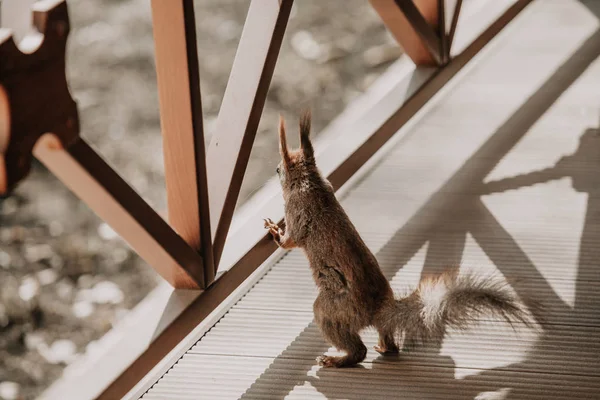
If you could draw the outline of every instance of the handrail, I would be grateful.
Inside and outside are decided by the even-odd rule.
[[[193,1],[152,0],[151,4],[155,42],[155,52],[165,172],[169,223],[185,240],[194,249],[201,253],[203,264],[203,288],[211,284],[214,279],[215,271],[210,220],[209,202],[200,85]]]

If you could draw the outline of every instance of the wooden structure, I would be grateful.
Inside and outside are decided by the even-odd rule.
[[[120,338],[111,351],[125,355],[114,363],[109,356],[94,362],[95,380],[78,389],[62,384],[48,395],[67,390],[66,398],[80,399],[89,398],[116,399],[148,388],[147,374],[161,375],[187,350],[200,331],[215,322],[219,307],[232,302],[244,281],[259,276],[270,260],[282,256],[256,219],[277,211],[283,216],[279,191],[268,189],[237,218],[235,230],[231,230],[233,214],[267,92],[292,6],[292,0],[252,0],[218,119],[216,132],[207,149],[204,144],[194,19],[192,0],[152,0],[157,69],[169,213],[168,223],[149,207],[78,134],[77,109],[69,94],[64,72],[64,50],[69,27],[65,0],[43,0],[35,4],[34,24],[44,38],[37,50],[25,55],[18,49],[7,30],[0,28],[0,191],[7,192],[26,176],[33,154],[121,235],[175,290],[166,290],[151,307],[153,312],[140,311],[137,330]],[[342,188],[379,150],[533,0],[484,1],[485,7],[468,0],[369,0],[411,61],[404,58],[387,72],[385,86],[375,88],[331,125],[330,131],[322,134],[324,146],[316,145],[319,164],[336,189]],[[32,87],[44,88],[44,95],[31,96]],[[340,131],[346,131],[342,147],[335,138]],[[37,119],[28,118],[35,110]],[[50,98],[54,107],[46,107]]]
[[[23,54],[11,37],[9,30],[3,30],[0,42],[0,80],[4,95],[3,120],[7,125],[2,134],[2,172],[0,188],[5,194],[27,175],[33,153],[42,162],[129,242],[134,249],[169,282],[176,288],[207,288],[213,281],[223,250],[252,145],[292,5],[292,0],[252,1],[217,123],[216,133],[207,150],[204,146],[193,1],[152,0],[163,138],[170,227],[136,195],[78,134],[78,115],[65,78],[65,50],[69,27],[67,5],[64,0],[45,0],[35,4],[33,12],[34,25],[43,37],[41,45],[30,54]],[[389,1],[371,1],[416,64],[446,65],[450,57],[450,47],[457,23],[462,1],[456,2],[449,32],[445,28],[444,0],[405,0]],[[520,2],[514,8],[522,7],[528,2]],[[55,107],[47,107],[51,98]],[[178,73],[184,66],[187,74]],[[38,95],[39,88],[43,88],[43,96]]]

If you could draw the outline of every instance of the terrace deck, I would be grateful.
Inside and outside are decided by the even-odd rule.
[[[318,368],[314,359],[325,352],[336,353],[322,338],[313,321],[312,303],[317,293],[302,251],[290,251],[272,266],[265,275],[142,396],[143,400],[214,399],[436,399],[600,399],[600,148],[600,1],[544,0],[533,3],[407,125],[343,189],[342,202],[361,234],[378,258],[387,277],[399,292],[415,286],[423,273],[438,272],[448,265],[460,264],[465,268],[499,272],[509,279],[519,278],[514,290],[541,299],[547,307],[546,322],[541,332],[488,319],[466,333],[449,332],[441,348],[428,347],[396,357],[380,357],[372,348],[377,338],[371,329],[362,334],[370,353],[361,368],[335,370]]]

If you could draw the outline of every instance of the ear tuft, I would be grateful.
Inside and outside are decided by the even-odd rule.
[[[280,154],[285,165],[289,167],[290,161],[289,150],[287,146],[287,141],[285,127],[285,121],[282,115],[280,115],[279,124],[279,146]]]
[[[302,149],[305,158],[309,159],[314,157],[314,150],[310,139],[311,123],[311,112],[308,108],[302,115],[299,122],[300,138],[301,149]]]

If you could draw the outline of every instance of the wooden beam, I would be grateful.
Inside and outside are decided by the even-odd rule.
[[[441,63],[439,38],[434,27],[438,26],[438,0],[401,0],[369,0],[371,4],[379,15],[390,32],[406,53],[416,65],[426,65],[433,66]]]
[[[204,281],[207,286],[213,281],[215,272],[212,249],[205,154],[196,35],[193,4],[193,0],[151,0],[155,44],[155,53],[160,107],[168,207],[168,216],[170,224],[186,241],[190,246],[201,253],[204,265]]]
[[[442,65],[446,64],[449,60],[449,53],[448,38],[446,30],[446,23],[445,0],[438,0],[438,36],[440,40],[440,49],[441,63]]]
[[[59,138],[52,134],[46,134],[39,139],[33,150],[35,157],[40,161],[101,218],[105,221],[147,262],[167,281],[176,288],[197,289],[203,285],[202,259],[181,237],[177,235],[165,221],[81,138],[76,141],[67,148],[63,147]]]
[[[462,4],[462,0],[457,0],[457,2],[455,6],[448,36],[448,52],[450,53],[457,26],[461,8]]]
[[[293,0],[253,0],[251,3],[217,121],[215,130],[207,153],[208,183],[210,198],[211,222],[212,232],[214,236],[213,245],[215,264],[218,265],[233,215],[255,136],[287,24]]]
[[[395,2],[410,23],[421,40],[424,44],[436,64],[441,65],[442,61],[440,38],[437,33],[438,29],[434,27],[439,25],[439,4],[436,4],[435,7],[438,17],[433,27],[416,6],[413,0],[395,0]],[[437,0],[429,0],[430,4]]]

